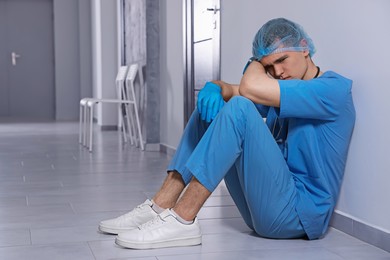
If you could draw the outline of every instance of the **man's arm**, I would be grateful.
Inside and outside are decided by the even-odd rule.
[[[239,85],[235,84],[230,84],[221,80],[216,80],[212,82],[218,85],[221,89],[221,93],[224,100],[224,101],[228,102],[233,96],[241,95],[239,93],[238,87],[239,89]]]
[[[239,95],[241,95],[249,99],[255,103],[262,104],[268,106],[280,107],[280,90],[278,81],[268,76],[263,66],[260,62],[254,61],[249,65],[244,74],[239,85],[238,90]]]

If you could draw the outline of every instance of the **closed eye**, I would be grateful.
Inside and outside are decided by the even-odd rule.
[[[274,61],[274,64],[278,64],[284,62],[288,57],[288,55],[285,55],[281,57]]]

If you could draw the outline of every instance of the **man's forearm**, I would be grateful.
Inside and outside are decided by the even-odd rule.
[[[240,83],[239,88],[239,94],[251,100],[255,103],[261,104],[269,106],[279,107],[280,103],[280,92],[279,85],[278,81],[268,76],[263,66],[258,62],[252,62],[248,67],[243,76]]]

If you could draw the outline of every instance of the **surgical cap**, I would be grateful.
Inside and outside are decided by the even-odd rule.
[[[253,43],[252,52],[254,57],[259,60],[266,56],[271,54],[289,51],[301,51],[308,50],[312,58],[315,52],[315,48],[313,43],[301,26],[291,21],[284,18],[277,18],[269,21],[261,27],[255,36]]]

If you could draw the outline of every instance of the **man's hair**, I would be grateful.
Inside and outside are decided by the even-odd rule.
[[[301,26],[291,21],[284,18],[277,18],[269,21],[261,27],[255,36],[253,42],[252,53],[255,58],[259,60],[265,56],[276,53],[288,51],[301,51],[308,50],[312,58],[316,50],[315,49],[313,42],[306,33]]]

